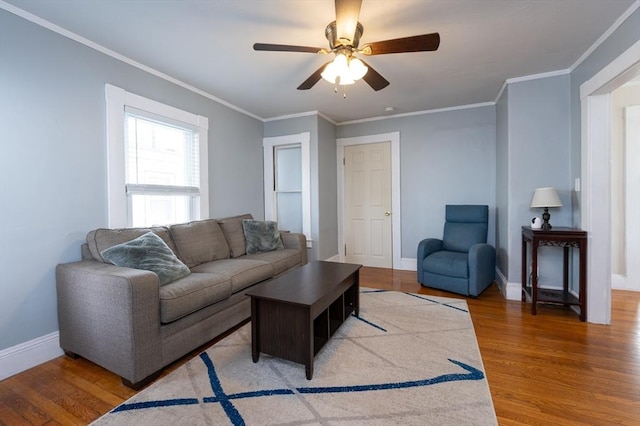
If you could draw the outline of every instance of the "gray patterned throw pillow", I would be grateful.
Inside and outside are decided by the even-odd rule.
[[[284,249],[280,234],[277,227],[277,222],[271,221],[258,221],[245,219],[242,223],[246,242],[246,253],[251,254],[259,252],[271,251],[279,249]]]
[[[100,252],[103,258],[117,266],[128,267],[137,269],[148,270],[157,274],[159,278],[161,286],[186,276],[190,274],[190,270],[184,263],[179,260],[163,240],[151,231],[139,237],[127,242],[113,246]]]

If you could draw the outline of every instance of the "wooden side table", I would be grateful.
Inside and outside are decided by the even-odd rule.
[[[576,305],[580,307],[579,319],[585,322],[587,309],[586,303],[587,297],[586,282],[587,260],[587,232],[579,229],[560,227],[555,227],[549,230],[535,230],[528,226],[522,226],[522,301],[526,302],[530,297],[532,305],[532,315],[536,315],[537,311],[536,306],[538,302],[555,303],[567,306]],[[552,246],[563,247],[563,286],[562,290],[538,288],[538,267],[537,262],[538,250],[539,246]],[[579,248],[579,296],[575,297],[569,290],[569,248]],[[531,286],[527,285],[527,244],[531,243],[532,272]]]

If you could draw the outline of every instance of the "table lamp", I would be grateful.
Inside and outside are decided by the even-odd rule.
[[[549,230],[553,228],[549,222],[550,216],[548,209],[551,207],[563,207],[557,192],[554,187],[536,188],[530,207],[533,208],[544,208],[544,212],[542,216],[543,221],[542,228],[544,230]]]

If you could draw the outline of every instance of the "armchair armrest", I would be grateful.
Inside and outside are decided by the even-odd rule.
[[[301,254],[301,265],[307,264],[307,259],[306,236],[301,233],[297,233],[281,232],[281,237],[285,248],[299,250]]]
[[[422,267],[422,263],[425,258],[434,252],[442,250],[443,240],[433,238],[424,239],[419,242],[417,252],[417,267],[418,283],[425,283],[423,278],[424,272]]]
[[[469,277],[469,295],[476,297],[495,280],[495,265],[496,255],[495,248],[488,244],[475,244],[470,248],[468,257]]]
[[[159,279],[153,272],[115,266],[92,260],[84,260],[79,262],[56,265],[56,280],[60,344],[63,349],[86,358],[117,374],[132,383],[140,382],[162,368],[162,351],[160,337]]]

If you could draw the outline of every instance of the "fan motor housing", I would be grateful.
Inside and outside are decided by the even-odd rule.
[[[347,40],[345,39],[337,40],[336,20],[327,25],[325,32],[326,37],[329,42],[330,48],[332,51],[338,47],[343,46],[349,46],[356,50],[358,46],[360,38],[363,33],[363,26],[359,21],[357,24],[356,29],[353,40]]]

